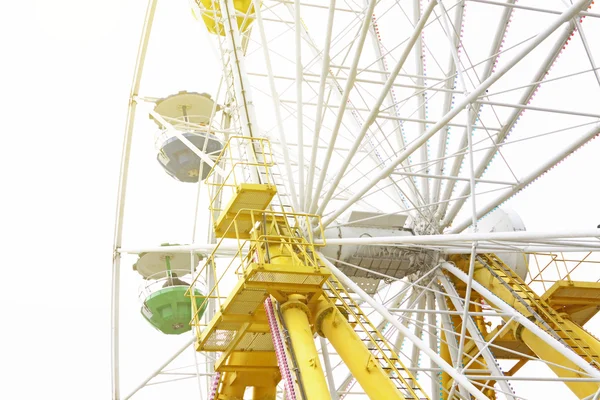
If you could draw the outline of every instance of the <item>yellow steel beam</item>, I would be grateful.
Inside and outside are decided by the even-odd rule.
[[[564,281],[557,281],[540,297],[559,312],[568,314],[570,319],[577,324],[582,326],[597,314],[600,309],[600,282]]]
[[[371,400],[384,399],[401,399],[405,398],[365,345],[344,316],[331,302],[322,297],[317,306],[315,321],[315,326],[318,333],[327,338],[366,393]]]
[[[555,350],[554,348],[538,338],[537,336],[527,329],[523,329],[521,333],[521,338],[531,349],[539,357],[545,361],[551,362],[548,365],[553,372],[558,376],[562,378],[578,378],[587,377],[588,374],[575,372],[582,370],[568,359]],[[564,382],[569,388],[578,398],[582,399],[592,395],[600,389],[600,384],[593,382],[572,382]]]
[[[247,387],[254,387],[254,392],[263,396],[262,399],[269,400],[275,399],[275,397],[265,397],[270,393],[274,393],[273,390],[281,379],[277,363],[275,352],[232,352],[226,361],[221,372],[224,372],[224,376],[217,398],[231,400],[242,400],[245,391]]]
[[[279,371],[279,367],[275,366],[272,367],[258,366],[250,364],[240,364],[236,365],[223,365],[219,367],[219,372],[265,372],[274,373]],[[245,352],[248,354],[253,354],[255,355],[259,352]]]
[[[502,279],[513,287],[515,292],[523,292],[523,298],[533,309],[537,309],[542,317],[550,325],[559,324],[561,330],[556,332],[561,336],[568,335],[565,340],[575,352],[587,359],[597,359],[600,355],[597,350],[600,346],[597,339],[588,334],[571,321],[563,319],[556,311],[547,306],[538,303],[537,300],[541,301],[527,285],[509,276],[502,276]],[[573,378],[587,376],[584,372],[572,362],[562,355],[551,346],[544,342],[536,335],[516,322],[511,322],[514,337],[521,341],[542,360],[549,362],[549,366],[557,376],[564,378]],[[533,318],[532,314],[498,278],[487,268],[477,261],[475,265],[474,279],[524,315]],[[571,381],[565,383],[579,398],[583,398],[596,392],[600,386],[596,383]],[[454,258],[457,265],[465,270],[469,264],[467,259]],[[484,256],[490,262],[500,262],[495,255]],[[509,317],[503,317],[506,321]]]
[[[529,360],[530,359],[522,358],[524,359],[520,359],[509,371],[505,372],[505,375],[508,376],[512,376],[522,368]]]
[[[309,318],[310,312],[305,302],[304,296],[298,295],[290,295],[288,301],[281,306],[283,316],[292,344],[293,349],[302,378],[303,385],[308,399],[320,399],[325,400],[331,398],[315,344],[314,335],[310,327]]]

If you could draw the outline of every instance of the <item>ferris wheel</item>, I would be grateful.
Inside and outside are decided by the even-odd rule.
[[[586,226],[562,224],[545,231],[527,231],[528,217],[543,209],[578,214],[557,195],[513,210],[510,202],[535,187],[537,180],[600,135],[600,40],[600,18],[591,1],[397,0],[310,1],[262,0],[192,0],[190,14],[173,17],[152,29],[162,9],[149,0],[132,83],[123,149],[115,230],[113,272],[113,399],[152,398],[152,387],[160,386],[183,398],[223,399],[473,399],[600,398],[600,341],[593,325],[600,306],[599,220]],[[199,66],[219,71],[205,90],[190,75],[189,86],[166,93],[148,93],[141,82],[145,64],[165,62],[156,78],[168,83],[186,57],[175,50],[167,58],[146,58],[155,38],[178,22],[174,18],[185,18],[200,27],[205,47]],[[183,346],[165,359],[158,359],[140,384],[129,383],[119,360],[127,350],[120,321],[122,276],[135,277],[139,285],[139,318],[167,344]],[[136,229],[122,230],[132,209],[130,194],[142,173],[164,208],[165,229],[159,242],[138,244]],[[141,142],[153,144],[156,151],[143,153],[155,168],[130,176],[132,153]],[[599,172],[582,168],[575,176],[563,177],[565,186],[575,181],[593,186]],[[198,37],[179,37],[189,49],[197,47]],[[133,271],[120,271],[126,257],[133,257]],[[192,353],[189,364],[175,366],[178,357]],[[153,202],[152,198],[133,197],[138,202]],[[146,132],[153,123],[154,137]]]

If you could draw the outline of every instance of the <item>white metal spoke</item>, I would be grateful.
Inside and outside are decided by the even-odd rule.
[[[436,3],[430,2],[430,4],[423,14],[422,18],[417,25],[402,55],[390,75],[386,83],[377,100],[373,106],[370,114],[367,118],[355,140],[353,146],[350,150],[344,162],[337,173],[335,178],[319,207],[316,213],[322,213],[328,202],[332,196],[343,176],[352,158],[358,149],[371,124],[374,122],[380,106],[386,98],[397,75],[404,64],[413,46],[417,41],[420,36],[421,31],[433,9]]]
[[[512,196],[523,189],[562,161],[572,153],[600,134],[600,124],[598,124],[584,135],[566,148],[561,151],[545,163],[526,176],[519,180],[519,184],[508,190],[508,192],[499,195],[498,198],[492,201],[477,211],[476,216],[480,218],[485,215]],[[463,221],[453,226],[448,233],[454,233],[461,232],[469,226],[472,222]]]
[[[489,56],[485,62],[483,74],[481,79],[485,80],[492,75],[494,68],[498,61],[498,57],[502,54],[502,50],[504,40],[510,21],[512,9],[506,8],[503,13],[499,22],[492,45],[490,49]],[[457,176],[463,161],[463,156],[459,156],[453,160],[452,166],[448,175]],[[441,199],[446,200],[450,198],[454,189],[454,182],[449,182],[445,189]],[[449,203],[442,203],[437,210],[438,218],[444,217]],[[459,148],[463,148],[467,147],[467,128],[461,137]],[[472,126],[475,122],[477,114],[473,113],[468,119]],[[515,0],[509,0],[508,3],[514,3]]]
[[[562,51],[565,44],[573,32],[574,26],[566,25],[563,29],[546,59],[541,63],[539,68],[535,75],[534,81],[541,81]],[[504,125],[504,129],[498,134],[494,140],[495,144],[501,143],[507,136],[510,132],[510,130],[517,122],[522,112],[517,107],[511,114]],[[460,200],[453,204],[441,223],[442,229],[451,225],[458,212],[466,200]],[[498,150],[494,149],[488,151],[475,170],[475,177],[478,178],[483,174],[494,156]],[[529,103],[539,87],[539,84],[533,86],[520,97],[519,104],[525,105]],[[463,196],[471,192],[471,188],[465,186],[460,194]],[[587,6],[587,4],[582,4],[582,6]]]
[[[499,376],[504,376],[497,364],[493,355],[489,350],[488,345],[469,314],[465,319],[465,315],[463,313],[463,326],[465,326],[479,350],[485,361],[487,368],[491,370],[494,375]],[[461,311],[468,310],[469,307],[464,307],[458,299],[457,300],[458,294],[453,285],[446,276],[441,273],[438,273],[438,278],[447,293],[452,294],[450,298],[455,309],[460,312]],[[513,391],[506,381],[500,381],[499,384],[504,393],[511,394],[509,398],[514,400],[515,399]],[[469,363],[462,368],[465,370],[469,367]],[[476,355],[471,361],[471,362],[477,358]],[[463,352],[459,350],[459,355]]]
[[[512,60],[499,69],[475,89],[451,111],[445,115],[438,123],[433,126],[424,134],[407,146],[400,156],[393,161],[390,166],[375,175],[371,182],[361,188],[352,198],[341,206],[331,215],[323,221],[325,227],[349,207],[358,199],[367,192],[381,180],[389,176],[397,166],[427,141],[431,137],[435,134],[449,121],[486,90],[490,86],[499,79],[523,58],[565,22],[569,20],[586,5],[586,1],[580,0],[572,6],[566,11],[543,31],[538,34],[532,41],[528,42]]]
[[[373,13],[376,1],[370,0],[368,8],[364,16],[359,38],[356,44],[356,48],[351,68],[348,74],[348,78],[339,104],[338,113],[333,130],[331,134],[329,146],[327,153],[324,159],[321,173],[315,189],[315,194],[317,194],[321,192],[325,178],[325,173],[327,170],[337,135],[339,131],[342,120],[348,99],[353,86],[353,81],[356,77],[358,65],[370,24],[370,17]],[[314,213],[317,208],[318,195],[314,195],[313,202],[310,207],[310,212]]]

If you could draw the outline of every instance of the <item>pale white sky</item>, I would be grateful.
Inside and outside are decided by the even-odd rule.
[[[60,0],[52,1],[0,1],[0,104],[2,148],[0,159],[0,220],[4,275],[0,297],[3,308],[0,339],[0,358],[3,362],[0,389],[0,399],[64,398],[110,399],[110,282],[112,237],[120,152],[129,87],[146,2],[129,0]],[[130,181],[135,182],[135,190],[130,192],[125,238],[133,245],[154,245],[167,241],[184,243],[191,241],[191,212],[193,205],[193,188],[183,187],[165,175],[154,160],[153,139],[155,125],[144,117],[138,117]],[[198,26],[194,23],[185,0],[161,2],[144,80],[142,94],[162,96],[181,90],[214,92],[218,68]],[[600,144],[596,140],[508,204],[519,212],[529,230],[555,230],[560,227],[590,228],[600,224],[598,173],[600,169]],[[123,393],[131,389],[181,343],[185,338],[165,338],[146,325],[140,316],[137,295],[138,276],[131,269],[133,258],[123,259],[122,353]],[[139,398],[158,398],[169,389],[143,393]],[[550,197],[560,208],[544,207]],[[579,179],[580,171],[597,179]]]

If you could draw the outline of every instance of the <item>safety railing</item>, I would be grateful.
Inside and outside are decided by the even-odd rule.
[[[223,293],[227,294],[231,286],[231,276],[241,277],[250,264],[268,264],[272,263],[309,266],[315,268],[319,268],[321,264],[317,255],[316,248],[326,246],[326,241],[322,240],[318,244],[314,243],[314,231],[301,228],[313,221],[317,221],[317,234],[324,238],[324,229],[321,222],[320,216],[312,214],[293,213],[281,211],[240,209],[228,226],[224,236],[219,241],[212,252],[198,271],[191,285],[195,285],[196,280],[208,273],[212,275],[214,286],[208,290],[200,304],[193,300],[198,296],[189,290],[185,294],[192,298],[193,315],[191,324],[201,328],[200,311],[204,309],[204,304],[214,298],[217,309],[221,308],[224,298]],[[237,250],[234,255],[225,265],[221,260],[217,266],[217,258],[220,253],[220,247],[225,243],[229,245],[235,240],[237,244]],[[250,237],[241,234],[239,226],[242,222],[246,227],[249,220],[253,228]],[[231,232],[235,232],[235,239],[224,238]],[[202,329],[197,329],[197,334],[199,337]]]
[[[274,159],[269,139],[240,136],[231,136],[216,159],[215,164],[207,176],[205,180],[210,192],[210,202],[209,207],[212,213],[213,221],[215,221],[223,210],[221,204],[227,204],[227,195],[232,195],[241,183],[252,183],[274,185],[273,178],[270,169],[274,164]]]

